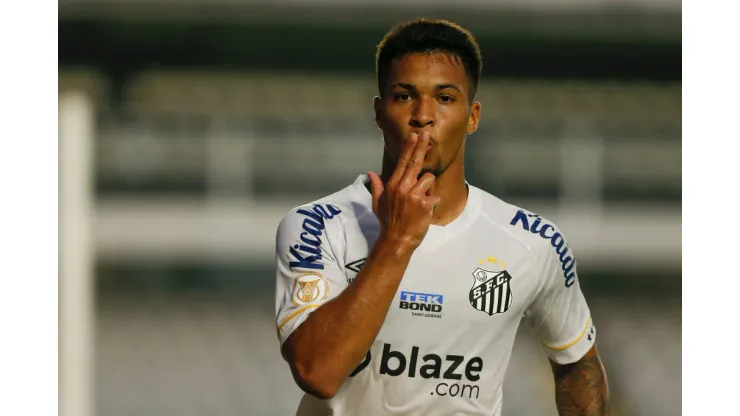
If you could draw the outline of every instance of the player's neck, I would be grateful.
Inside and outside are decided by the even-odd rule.
[[[465,180],[463,159],[462,154],[446,168],[442,174],[436,177],[435,184],[434,194],[440,196],[441,201],[434,212],[432,220],[432,225],[444,226],[455,220],[463,211],[466,205],[469,190]],[[381,178],[385,184],[394,171],[396,164],[384,153]]]
[[[462,161],[456,160],[449,165],[442,174],[438,176],[436,180],[434,193],[441,197],[441,202],[435,210],[433,215],[432,222],[433,225],[444,226],[455,220],[463,211],[467,203],[469,189],[465,182],[464,167]]]

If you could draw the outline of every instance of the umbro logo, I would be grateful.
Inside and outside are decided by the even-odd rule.
[[[367,260],[366,258],[362,258],[362,259],[357,260],[347,264],[345,267],[350,270],[356,273],[359,273],[362,267],[366,261]]]
[[[359,273],[362,267],[366,261],[366,258],[361,258],[363,259],[356,260],[345,265],[345,268],[355,273],[355,274]],[[350,277],[348,274],[347,279],[348,284],[351,284],[354,280],[354,276]]]

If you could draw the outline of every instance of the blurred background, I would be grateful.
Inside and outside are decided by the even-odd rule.
[[[62,217],[60,298],[62,393],[68,415],[293,415],[301,395],[279,353],[274,316],[274,235],[279,220],[291,208],[343,188],[367,169],[380,169],[382,142],[373,120],[375,45],[395,22],[422,16],[451,19],[474,32],[484,53],[484,73],[477,98],[484,105],[479,131],[468,140],[467,179],[482,189],[557,221],[579,255],[579,275],[599,330],[599,345],[609,378],[615,415],[679,415],[681,404],[681,0],[455,0],[311,0],[59,0],[60,205]],[[556,415],[550,366],[524,326],[515,346],[504,389],[504,415]]]

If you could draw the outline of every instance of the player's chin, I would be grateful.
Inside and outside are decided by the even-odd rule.
[[[424,165],[421,170],[417,178],[418,179],[420,179],[424,174],[429,173],[433,174],[436,177],[438,177],[442,170],[440,167],[433,165]]]

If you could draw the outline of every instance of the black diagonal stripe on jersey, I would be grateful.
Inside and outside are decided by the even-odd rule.
[[[488,309],[490,301],[489,297],[489,293],[485,293],[485,294],[481,296],[481,299],[483,300],[480,311],[485,311]]]
[[[507,281],[506,288],[506,299],[505,306],[503,312],[507,311],[511,306],[512,300],[512,294],[509,281],[508,283]]]
[[[488,301],[488,307],[486,311],[486,312],[489,316],[493,314],[493,310],[494,311],[496,306],[495,303],[496,299],[495,295],[497,290],[496,286],[493,286],[489,292],[487,293]],[[492,284],[495,284],[496,280],[496,276],[499,274],[495,274],[490,280],[492,280]]]
[[[490,295],[491,297],[491,302],[490,315],[495,314],[498,306],[498,296],[499,286],[495,286],[491,291]]]
[[[483,306],[484,307],[480,310],[482,311],[489,314],[490,316],[491,304],[492,304],[491,299],[491,292],[488,292],[483,296],[485,299]]]
[[[497,298],[496,307],[497,305],[496,312],[497,313],[501,313],[502,311],[502,307],[504,299],[504,293],[509,285],[506,283],[502,284],[500,284],[497,288],[497,292],[496,294]]]
[[[492,315],[495,309],[496,305],[495,303],[497,298],[496,297],[496,292],[499,288],[495,287],[487,294],[489,304],[486,312],[490,315]]]
[[[509,300],[509,283],[505,283],[501,285],[501,303],[499,303],[498,307],[498,311],[496,311],[496,313],[500,313],[506,311],[506,304]]]

